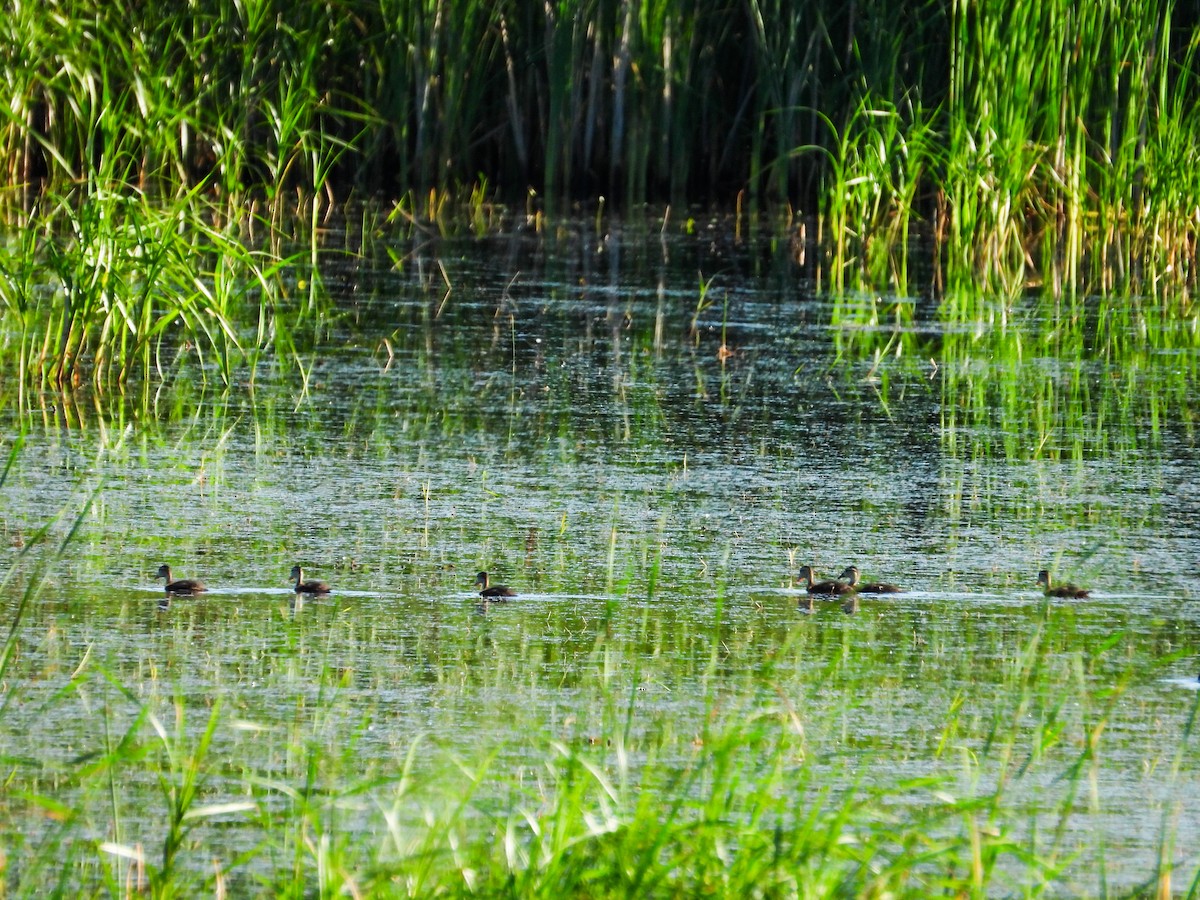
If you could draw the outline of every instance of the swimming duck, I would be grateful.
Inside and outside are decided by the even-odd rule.
[[[518,596],[516,590],[504,585],[490,585],[489,573],[485,571],[479,571],[473,585],[481,587],[480,596],[488,599],[514,597]]]
[[[815,572],[811,566],[805,565],[800,568],[798,578],[806,585],[808,594],[815,594],[833,596],[854,592],[850,585],[839,581],[831,580],[816,582],[814,580]]]
[[[173,581],[170,567],[164,563],[157,571],[156,578],[165,578],[165,593],[186,596],[205,592],[207,589],[203,583],[194,579],[184,579]]]
[[[1045,586],[1044,595],[1051,597],[1082,598],[1088,598],[1091,591],[1069,583],[1057,586],[1052,586],[1051,578],[1048,570],[1043,569],[1038,572],[1037,583]]]
[[[848,581],[850,587],[859,593],[877,594],[888,593],[897,593],[904,592],[898,586],[889,583],[873,582],[860,583],[860,574],[858,568],[852,565],[847,567],[838,577]]]
[[[331,591],[330,585],[323,581],[315,580],[303,581],[303,572],[300,565],[294,565],[289,576],[295,580],[294,592],[298,593],[302,593],[315,595],[326,594]]]

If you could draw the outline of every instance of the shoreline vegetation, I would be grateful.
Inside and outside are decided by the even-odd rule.
[[[89,382],[101,392],[161,373],[183,354],[225,385],[264,359],[304,373],[298,344],[312,343],[334,306],[321,276],[332,260],[366,253],[339,240],[327,223],[357,218],[353,233],[381,244],[418,236],[524,228],[554,240],[552,222],[592,215],[599,230],[640,221],[646,229],[689,229],[698,208],[726,210],[731,232],[757,229],[782,238],[819,292],[930,297],[948,322],[986,321],[1027,293],[1064,306],[1052,314],[1089,330],[1125,320],[1142,332],[1164,326],[1198,335],[1195,253],[1200,232],[1200,21],[1175,5],[1005,1],[848,5],[819,0],[639,4],[594,0],[538,5],[445,0],[304,6],[203,0],[177,8],[68,0],[53,7],[18,1],[0,22],[3,110],[0,128],[0,314],[6,334],[0,361],[23,386],[45,390]],[[1102,296],[1100,323],[1084,304]]]
[[[0,27],[5,115],[0,122],[3,216],[10,229],[30,228],[63,212],[145,196],[208,219],[252,217],[275,230],[297,212],[315,222],[330,209],[359,199],[394,204],[393,221],[441,220],[453,214],[484,227],[491,203],[553,216],[577,203],[623,210],[713,205],[792,229],[812,227],[834,291],[863,286],[907,294],[913,237],[933,242],[933,289],[1154,295],[1190,315],[1200,214],[1200,79],[1194,63],[1200,32],[1194,13],[1170,3],[977,2],[848,5],[821,0],[636,4],[611,0],[573,0],[541,5],[465,0],[296,5],[205,0],[176,9],[141,3],[124,7],[69,0],[48,13],[40,4],[17,2]],[[46,226],[53,235],[70,235],[71,221]]]

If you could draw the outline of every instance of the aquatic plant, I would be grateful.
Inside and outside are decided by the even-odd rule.
[[[1177,6],[1012,2],[853,6],[814,0],[664,2],[638,10],[616,0],[567,0],[549,5],[367,2],[333,18],[321,6],[209,1],[166,12],[72,1],[58,4],[52,28],[35,3],[16,3],[0,27],[0,60],[6,88],[0,131],[4,218],[14,224],[43,190],[62,195],[81,182],[92,191],[130,184],[155,196],[178,197],[203,184],[234,211],[265,201],[269,221],[301,212],[314,230],[330,208],[353,196],[386,196],[440,219],[424,198],[452,198],[477,212],[483,185],[511,204],[534,197],[554,214],[580,198],[629,210],[646,201],[737,203],[747,213],[783,208],[820,216],[839,284],[850,259],[877,288],[888,277],[903,291],[913,225],[939,240],[943,283],[958,287],[974,279],[1005,291],[1036,282],[1057,293],[1086,289],[1134,291],[1191,289],[1190,241],[1195,241],[1195,150],[1200,82],[1193,64],[1199,34],[1193,13]]]
[[[328,307],[310,285],[303,303],[292,297],[306,280],[295,272],[309,272],[310,252],[287,255],[259,250],[246,240],[239,221],[223,225],[193,194],[173,203],[158,203],[140,192],[108,190],[45,196],[10,243],[0,249],[0,319],[11,337],[2,355],[22,385],[39,390],[88,383],[100,391],[170,369],[182,357],[193,357],[201,374],[228,383],[238,367],[247,367],[251,380],[261,351],[270,347],[278,358],[289,359],[294,328]]]
[[[71,724],[73,754],[63,759],[8,757],[12,771],[0,803],[12,892],[21,897],[51,884],[84,893],[150,889],[158,896],[216,890],[393,895],[399,883],[412,893],[663,893],[762,890],[883,896],[1095,888],[1118,872],[1128,884],[1130,864],[1106,856],[1103,838],[1081,844],[1090,815],[1105,815],[1104,800],[1089,789],[1132,752],[1149,754],[1144,764],[1188,778],[1192,717],[1162,710],[1174,723],[1149,739],[1130,726],[1148,699],[1127,703],[1129,690],[1175,660],[1132,665],[1133,637],[1119,635],[1079,650],[1093,624],[1034,608],[997,622],[920,623],[928,649],[895,655],[917,611],[834,620],[836,627],[794,621],[763,629],[671,617],[669,604],[652,613],[611,610],[607,625],[562,643],[582,622],[565,609],[546,622],[473,631],[470,612],[450,613],[455,639],[421,626],[393,633],[394,650],[378,653],[379,621],[355,624],[335,608],[247,619],[219,610],[181,612],[172,626],[148,633],[137,610],[118,611],[110,625],[149,644],[121,661],[102,648],[68,650],[69,637],[51,631],[5,672],[11,698],[37,702],[36,720],[11,701],[0,714],[37,742]],[[963,686],[958,693],[931,692],[920,729],[894,703],[905,679],[935,670]],[[491,735],[475,706],[483,694],[493,696],[484,709],[520,720],[515,731]],[[207,662],[190,652],[198,642],[214,649],[236,632],[240,664],[215,651]],[[437,703],[412,707],[403,696],[424,678]],[[654,695],[694,691],[696,703],[660,707]],[[1146,881],[1170,884],[1171,862],[1141,870]],[[409,709],[423,709],[428,734],[406,721]],[[888,657],[911,674],[880,679]],[[1166,809],[1162,852],[1169,861],[1173,830]],[[922,762],[896,773],[896,758]],[[848,714],[860,724],[847,736]]]
[[[910,103],[898,110],[885,104],[868,105],[871,101],[864,98],[841,130],[825,182],[819,243],[828,249],[828,291],[841,296],[849,289],[883,291],[903,296],[909,294],[909,254],[919,212],[918,191],[930,172],[938,171],[942,164],[931,116]]]
[[[735,208],[738,239],[745,224],[817,236],[812,274],[821,291],[942,296],[947,318],[985,319],[994,295],[1012,300],[1031,289],[1078,307],[1091,293],[1110,297],[1104,315],[1195,321],[1195,246],[1200,237],[1198,22],[1179,6],[1010,2],[847,6],[822,0],[666,2],[638,8],[613,0],[566,0],[548,5],[366,2],[340,17],[319,6],[210,0],[167,11],[66,0],[49,20],[37,3],[18,2],[0,22],[0,218],[8,227],[0,258],[4,366],[30,389],[89,383],[101,391],[156,376],[183,359],[214,380],[254,379],[260,363],[292,369],[307,387],[306,352],[334,312],[323,280],[333,257],[380,247],[402,266],[414,235],[501,231],[520,218],[500,206],[515,202],[532,230],[584,197],[603,231],[609,209],[626,216],[646,201],[713,201]],[[359,219],[360,247],[329,247],[327,226],[338,217]],[[348,200],[383,197],[378,207],[349,207]]]

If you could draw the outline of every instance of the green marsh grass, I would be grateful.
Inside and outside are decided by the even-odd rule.
[[[867,99],[853,111],[837,140],[825,187],[821,224],[830,259],[827,289],[836,296],[853,287],[904,295],[909,293],[908,257],[918,214],[917,194],[924,178],[942,164],[936,148],[937,136],[931,116],[909,103],[899,109]],[[861,271],[847,275],[852,267]]]
[[[919,233],[936,241],[939,284],[957,290],[973,283],[1009,293],[1034,284],[1057,296],[1074,293],[1152,294],[1165,300],[1194,292],[1196,132],[1200,124],[1200,84],[1194,63],[1200,33],[1193,9],[1140,0],[1132,5],[1012,2],[852,6],[821,0],[666,2],[640,10],[615,0],[568,0],[535,8],[516,4],[360,2],[352,15],[330,17],[323,7],[207,0],[178,10],[102,7],[70,0],[49,20],[35,4],[17,3],[0,28],[0,59],[6,87],[0,130],[3,219],[17,228],[42,197],[133,187],[167,202],[202,189],[233,219],[256,207],[280,231],[294,214],[305,219],[310,249],[326,216],[353,198],[383,197],[421,226],[460,218],[476,229],[494,227],[480,214],[493,200],[530,207],[535,224],[584,200],[589,208],[635,210],[645,203],[736,205],[754,220],[760,212],[817,216],[834,287],[910,290],[910,237]]]
[[[1026,284],[1041,284],[1052,296],[1106,290],[1119,279],[1118,293],[1152,293],[1161,297],[1192,289],[1186,266],[1169,250],[1170,263],[1155,246],[1179,247],[1180,230],[1165,234],[1163,211],[1170,206],[1182,230],[1188,230],[1195,193],[1189,177],[1171,178],[1172,188],[1145,194],[1146,179],[1184,170],[1194,165],[1194,148],[1159,139],[1165,128],[1174,134],[1195,133],[1197,102],[1193,67],[1195,25],[1182,29],[1182,46],[1175,45],[1178,9],[1147,3],[1123,9],[1101,4],[1081,10],[1070,4],[961,4],[952,6],[952,52],[947,109],[949,124],[945,176],[947,281],[952,288],[984,285],[1010,295]]]
[[[0,312],[8,337],[4,359],[22,386],[39,391],[87,383],[100,392],[135,381],[163,377],[184,359],[193,360],[202,377],[229,383],[239,369],[248,370],[250,381],[265,350],[284,363],[296,354],[296,332],[329,311],[322,291],[316,291],[310,251],[278,256],[247,244],[239,225],[214,225],[193,197],[164,206],[140,193],[103,192],[43,198],[43,205],[0,253]]]
[[[647,202],[736,204],[738,240],[745,223],[790,235],[799,223],[817,235],[817,287],[843,297],[866,293],[945,297],[945,322],[991,315],[991,297],[1016,298],[1031,290],[1075,308],[1103,295],[1107,314],[1194,321],[1200,83],[1194,66],[1200,32],[1192,13],[1177,6],[1007,2],[863,8],[825,2],[665,3],[640,11],[614,0],[569,0],[535,9],[511,5],[359,3],[354,15],[330,17],[322,7],[206,2],[166,13],[67,2],[50,23],[32,3],[18,3],[0,26],[0,61],[7,93],[0,122],[0,215],[7,227],[0,263],[4,366],[30,391],[82,384],[105,392],[164,376],[185,362],[220,383],[253,382],[262,367],[291,371],[308,390],[315,351],[336,313],[326,280],[347,254],[406,265],[436,236],[546,229],[548,211],[566,235],[571,203],[585,198],[600,233]],[[329,246],[329,235],[354,217],[359,246]],[[451,273],[440,259],[442,311],[454,291]]]

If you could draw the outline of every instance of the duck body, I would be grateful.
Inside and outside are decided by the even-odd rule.
[[[207,588],[202,582],[194,579],[188,579],[172,580],[172,574],[169,566],[163,563],[157,571],[156,577],[165,579],[165,593],[183,596],[188,596],[206,592]]]
[[[834,580],[816,581],[814,569],[810,566],[806,565],[799,570],[799,578],[805,586],[809,594],[829,596],[837,596],[850,593],[854,590],[849,584]]]
[[[330,593],[331,589],[329,585],[323,581],[315,580],[303,581],[303,571],[301,566],[296,565],[291,570],[290,577],[295,580],[294,589],[295,593],[300,593],[317,595]]]
[[[858,593],[876,594],[893,593],[903,593],[902,589],[893,584],[880,582],[860,582],[860,574],[858,568],[854,566],[849,566],[839,575],[839,579],[846,580],[851,588]]]
[[[481,588],[479,593],[481,597],[489,599],[506,598],[514,597],[518,596],[515,590],[505,585],[491,585],[489,575],[486,571],[479,571],[473,585]]]
[[[1043,569],[1038,572],[1037,584],[1044,586],[1044,594],[1049,597],[1072,598],[1078,599],[1090,597],[1090,590],[1082,588],[1070,583],[1054,586],[1048,570]]]

